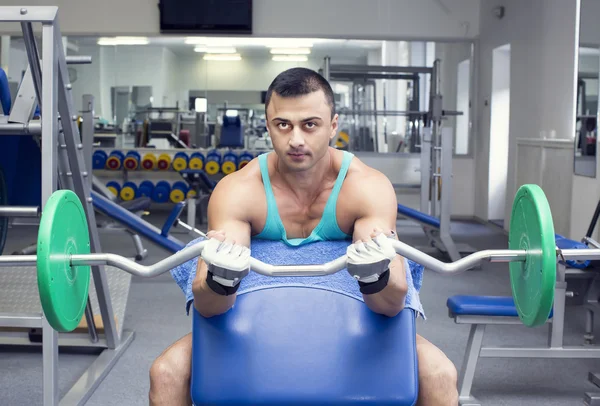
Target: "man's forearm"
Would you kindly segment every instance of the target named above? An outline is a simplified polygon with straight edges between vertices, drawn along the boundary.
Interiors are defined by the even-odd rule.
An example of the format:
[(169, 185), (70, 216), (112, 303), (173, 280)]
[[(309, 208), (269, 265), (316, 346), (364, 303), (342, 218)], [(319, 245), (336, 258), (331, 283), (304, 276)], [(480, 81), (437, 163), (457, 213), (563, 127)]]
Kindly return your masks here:
[(396, 256), (391, 262), (389, 267), (390, 271), (389, 280), (387, 285), (384, 289), (377, 293), (369, 295), (363, 295), (364, 301), (371, 310), (377, 313), (392, 317), (398, 314), (404, 307), (407, 290), (407, 285), (405, 263), (404, 257)]
[(215, 293), (208, 285), (206, 281), (207, 273), (207, 267), (205, 263), (202, 259), (199, 259), (197, 272), (193, 284), (194, 305), (197, 311), (204, 317), (211, 317), (225, 313), (234, 305), (236, 298), (236, 294), (226, 296)]

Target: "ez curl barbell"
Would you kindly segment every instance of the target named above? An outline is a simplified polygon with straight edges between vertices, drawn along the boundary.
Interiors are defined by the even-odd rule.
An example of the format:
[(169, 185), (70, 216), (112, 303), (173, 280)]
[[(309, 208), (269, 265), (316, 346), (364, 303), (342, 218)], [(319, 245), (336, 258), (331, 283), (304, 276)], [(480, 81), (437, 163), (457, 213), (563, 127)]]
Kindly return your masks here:
[[(204, 246), (204, 241), (188, 247), (150, 266), (141, 265), (125, 257), (114, 254), (90, 253), (88, 225), (84, 210), (77, 195), (69, 190), (59, 190), (51, 195), (42, 213), (37, 244), (37, 255), (16, 255), (0, 256), (0, 266), (36, 266), (39, 293), (43, 311), (51, 326), (57, 331), (66, 332), (74, 330), (82, 319), (87, 302), (91, 266), (108, 265), (140, 277), (155, 277), (199, 256)], [(518, 190), (513, 205), (509, 236), (509, 249), (480, 251), (450, 263), (444, 263), (400, 241), (391, 241), (398, 254), (438, 273), (447, 274), (461, 273), (478, 265), (485, 261), (509, 263), (512, 293), (520, 319), (526, 325), (532, 327), (545, 323), (553, 306), (557, 259), (565, 260), (572, 259), (581, 260), (600, 259), (600, 249), (576, 250), (557, 250), (553, 222), (548, 202), (541, 188), (535, 185), (524, 185)], [(319, 276), (330, 275), (346, 268), (347, 258), (343, 256), (325, 264), (285, 266), (270, 265), (251, 257), (251, 270), (265, 276)]]

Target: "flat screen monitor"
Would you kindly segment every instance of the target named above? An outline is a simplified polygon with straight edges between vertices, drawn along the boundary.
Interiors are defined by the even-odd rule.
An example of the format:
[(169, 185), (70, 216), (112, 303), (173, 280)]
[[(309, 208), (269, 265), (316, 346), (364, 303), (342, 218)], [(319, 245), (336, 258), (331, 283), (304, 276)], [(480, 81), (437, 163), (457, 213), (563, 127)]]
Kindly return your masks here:
[(160, 0), (159, 4), (160, 16), (160, 31), (166, 33), (178, 33), (199, 34), (212, 33), (235, 34), (252, 34), (252, 0)]

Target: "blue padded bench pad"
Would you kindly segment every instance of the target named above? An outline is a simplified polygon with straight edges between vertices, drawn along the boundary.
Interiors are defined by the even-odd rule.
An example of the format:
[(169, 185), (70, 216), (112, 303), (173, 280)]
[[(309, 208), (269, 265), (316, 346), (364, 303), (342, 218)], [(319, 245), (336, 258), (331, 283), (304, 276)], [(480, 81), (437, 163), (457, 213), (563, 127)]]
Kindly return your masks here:
[[(558, 234), (555, 234), (555, 243), (559, 249), (590, 249), (587, 245), (581, 242), (568, 239)], [(575, 260), (566, 260), (565, 262), (567, 266), (574, 268), (581, 269), (585, 269), (591, 264), (591, 260), (585, 260), (581, 261)]]
[(362, 302), (343, 293), (322, 288), (292, 285), (275, 287), (261, 287), (240, 295), (234, 308), (223, 315), (206, 319), (194, 309), (193, 324), (192, 370), (191, 393), (195, 405), (415, 405), (418, 392), (415, 314), (411, 309), (404, 309), (397, 317), (391, 318), (375, 314)]
[(174, 253), (184, 248), (185, 244), (179, 240), (171, 236), (163, 236), (160, 229), (142, 219), (137, 215), (122, 207), (118, 204), (93, 191), (91, 193), (93, 206), (98, 211), (113, 219), (141, 236), (169, 251)]
[[(494, 296), (478, 296), (456, 295), (447, 299), (447, 307), (453, 315), (465, 315), (494, 316), (519, 317), (512, 297)], [(552, 317), (552, 310), (549, 316)]]
[(437, 218), (426, 214), (419, 211), (403, 205), (398, 204), (397, 208), (397, 212), (409, 218), (438, 229), (440, 228), (440, 220)]

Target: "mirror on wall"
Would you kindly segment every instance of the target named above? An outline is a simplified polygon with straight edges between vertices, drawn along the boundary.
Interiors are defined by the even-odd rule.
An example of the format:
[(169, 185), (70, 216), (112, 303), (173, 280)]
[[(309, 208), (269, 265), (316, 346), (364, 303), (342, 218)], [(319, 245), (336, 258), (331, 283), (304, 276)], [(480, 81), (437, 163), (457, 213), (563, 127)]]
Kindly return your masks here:
[[(323, 69), (327, 57), (333, 65), (357, 69), (367, 66), (395, 67), (394, 75), (376, 69), (372, 75), (354, 74), (331, 79), (337, 109), (340, 114), (340, 136), (336, 145), (349, 151), (400, 154), (418, 154), (425, 113), (429, 110), (432, 75), (411, 69), (417, 67), (432, 67), (435, 60), (440, 60), (439, 91), (443, 99), (442, 108), (447, 111), (461, 111), (463, 115), (446, 117), (441, 124), (454, 130), (454, 155), (471, 155), (473, 150), (471, 132), (472, 42), (385, 41), (381, 40), (205, 37), (128, 37), (100, 38), (92, 36), (69, 36), (67, 51), (73, 55), (90, 55), (93, 61), (91, 65), (75, 65), (70, 68), (77, 79), (73, 84), (74, 105), (80, 107), (83, 94), (92, 94), (95, 100), (95, 112), (107, 126), (132, 139), (139, 126), (140, 110), (166, 110), (173, 118), (173, 132), (176, 136), (182, 129), (191, 131), (202, 126), (204, 137), (216, 136), (227, 113), (238, 112), (245, 137), (262, 137), (265, 128), (264, 95), (275, 75), (291, 67), (305, 67), (318, 71)], [(16, 74), (24, 67), (25, 53), (23, 42), (16, 38), (11, 44), (11, 69)]]
[(581, 15), (580, 22), (576, 95), (576, 112), (574, 146), (574, 173), (581, 176), (596, 177), (597, 167), (597, 137), (598, 131), (597, 124), (600, 84), (599, 80), (600, 66), (600, 31), (597, 27), (597, 19), (600, 15), (600, 0), (582, 0), (580, 11)]
[(580, 46), (578, 55), (579, 65), (577, 81), (576, 124), (575, 142), (574, 149), (575, 153), (574, 162), (574, 172), (578, 175), (592, 177), (596, 177), (596, 164), (597, 124), (599, 84), (598, 78), (600, 70), (600, 47)]

